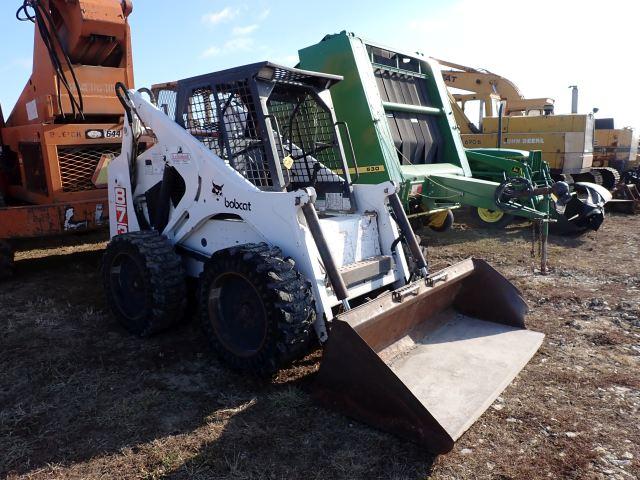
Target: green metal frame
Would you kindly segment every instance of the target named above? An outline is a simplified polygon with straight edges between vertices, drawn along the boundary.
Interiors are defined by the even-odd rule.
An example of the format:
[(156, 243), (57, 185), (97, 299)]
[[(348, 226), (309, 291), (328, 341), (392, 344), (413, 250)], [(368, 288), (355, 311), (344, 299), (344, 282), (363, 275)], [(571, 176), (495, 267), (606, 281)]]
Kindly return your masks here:
[[(390, 180), (401, 185), (400, 197), (410, 216), (428, 215), (465, 205), (494, 210), (499, 210), (494, 200), (495, 193), (501, 179), (508, 178), (517, 167), (532, 179), (541, 177), (535, 164), (538, 160), (521, 161), (497, 150), (482, 152), (465, 151), (449, 100), (445, 83), (437, 63), (420, 54), (398, 52), (363, 40), (347, 32), (326, 36), (319, 44), (299, 50), (300, 68), (340, 75), (345, 79), (330, 88), (337, 119), (347, 123), (357, 159), (348, 152), (347, 157), (352, 173), (359, 172), (357, 183), (375, 184)], [(386, 116), (395, 112), (412, 113), (434, 116), (439, 137), (438, 163), (406, 165), (401, 163)], [(376, 66), (382, 66), (386, 70), (416, 77), (423, 81), (431, 105), (427, 106), (383, 101), (374, 73)], [(367, 47), (380, 48), (396, 53), (397, 66), (376, 65), (368, 52)], [(547, 218), (547, 210), (538, 210), (539, 200), (534, 199), (521, 205), (520, 209), (508, 213), (527, 218)], [(412, 71), (402, 68), (400, 57), (419, 63), (419, 71)], [(410, 207), (417, 199), (421, 208), (418, 212)], [(482, 174), (475, 178), (474, 167)]]
[[(479, 148), (466, 150), (468, 160), (472, 171), (475, 178), (498, 182), (502, 182), (510, 178), (524, 178), (530, 181), (534, 189), (550, 187), (554, 184), (548, 163), (543, 160), (541, 151), (527, 151), (508, 149), (498, 149)], [(550, 200), (549, 195), (539, 195), (522, 200), (522, 209), (513, 213), (518, 216), (530, 219), (539, 219), (541, 212), (547, 219), (550, 211)]]

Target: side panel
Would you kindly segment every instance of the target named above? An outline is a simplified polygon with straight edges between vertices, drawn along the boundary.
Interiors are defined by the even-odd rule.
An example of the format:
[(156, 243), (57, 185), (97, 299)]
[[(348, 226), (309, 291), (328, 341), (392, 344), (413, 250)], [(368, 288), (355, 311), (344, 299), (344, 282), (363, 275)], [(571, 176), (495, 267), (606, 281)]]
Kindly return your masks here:
[[(120, 152), (122, 137), (122, 124), (109, 124), (31, 125), (3, 129), (2, 134), (5, 147), (18, 155), (18, 171), (10, 185), (9, 195), (25, 202), (44, 205), (52, 203), (65, 203), (83, 201), (100, 200), (106, 202), (106, 189), (96, 187), (93, 183), (94, 174), (104, 156), (115, 156)], [(26, 144), (40, 145), (42, 160), (34, 166), (33, 162), (25, 162), (23, 156)], [(41, 176), (47, 188), (33, 188), (29, 180), (35, 174)]]
[[(402, 178), (397, 157), (391, 136), (371, 65), (367, 57), (364, 43), (359, 39), (342, 35), (336, 35), (317, 44), (299, 51), (300, 63), (301, 68), (341, 75), (345, 78), (330, 89), (337, 118), (347, 123), (356, 152), (356, 158), (360, 174), (359, 183), (377, 184), (389, 180), (401, 182)], [(354, 168), (354, 162), (347, 147), (347, 158), (350, 166)]]
[[(557, 132), (586, 132), (591, 129), (594, 122), (592, 115), (548, 115), (544, 116), (508, 116), (503, 118), (503, 130), (512, 133), (539, 133), (544, 132), (548, 133)], [(483, 120), (483, 129), (484, 133), (497, 133), (498, 129), (498, 117), (485, 117)]]
[(593, 165), (596, 167), (612, 167), (617, 169), (622, 172), (626, 170), (635, 163), (638, 147), (638, 135), (636, 131), (630, 128), (623, 129), (596, 129), (594, 135), (595, 139), (594, 144), (594, 161)]
[[(248, 243), (260, 243), (267, 240), (247, 223), (243, 221), (234, 219), (224, 220), (220, 220), (210, 219), (196, 231), (181, 242), (183, 246), (192, 251), (201, 253), (209, 256), (217, 251)], [(188, 274), (193, 277), (197, 277), (201, 272), (204, 265), (200, 262), (189, 262), (187, 266)]]
[(588, 138), (586, 133), (574, 132), (565, 133), (565, 146), (564, 150), (565, 154), (565, 158), (562, 171), (565, 173), (581, 173), (589, 170), (593, 163), (593, 158), (592, 147), (586, 148)]
[[(585, 134), (580, 132), (558, 133), (542, 133), (538, 132), (522, 133), (507, 132), (503, 135), (502, 146), (506, 148), (512, 148), (530, 151), (541, 151), (544, 160), (552, 170), (565, 173), (583, 173), (591, 169), (593, 155), (589, 149), (585, 148)], [(497, 148), (498, 142), (498, 133), (491, 134), (463, 134), (462, 138), (465, 148)]]
[(37, 237), (70, 233), (106, 228), (108, 220), (107, 206), (106, 202), (80, 202), (58, 205), (46, 205), (19, 207), (0, 208), (0, 238), (4, 239)]

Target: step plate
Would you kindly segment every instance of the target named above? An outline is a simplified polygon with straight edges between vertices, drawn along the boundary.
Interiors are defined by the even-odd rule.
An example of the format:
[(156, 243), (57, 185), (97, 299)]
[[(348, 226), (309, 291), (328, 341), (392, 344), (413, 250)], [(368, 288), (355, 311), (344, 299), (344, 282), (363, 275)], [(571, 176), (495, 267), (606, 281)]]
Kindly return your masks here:
[(368, 280), (380, 277), (386, 274), (392, 269), (393, 263), (391, 257), (387, 256), (379, 256), (341, 267), (339, 270), (346, 285), (349, 287)]

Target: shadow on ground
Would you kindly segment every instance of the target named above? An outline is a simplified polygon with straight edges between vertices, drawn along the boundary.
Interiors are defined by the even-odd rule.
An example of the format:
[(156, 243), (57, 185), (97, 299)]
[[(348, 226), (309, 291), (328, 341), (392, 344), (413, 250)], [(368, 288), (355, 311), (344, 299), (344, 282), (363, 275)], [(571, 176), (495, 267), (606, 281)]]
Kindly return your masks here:
[[(529, 222), (523, 222), (515, 221), (505, 228), (497, 229), (485, 227), (479, 227), (474, 221), (470, 213), (462, 210), (456, 214), (456, 223), (451, 231), (440, 233), (434, 232), (427, 228), (423, 228), (419, 233), (423, 239), (436, 245), (458, 245), (468, 243), (469, 241), (482, 240), (495, 241), (505, 245), (513, 245), (513, 241), (521, 241), (531, 243), (534, 236), (533, 225)], [(568, 248), (577, 248), (584, 244), (596, 233), (592, 231), (587, 231), (580, 234), (550, 234), (548, 244)], [(536, 240), (540, 235), (536, 235)]]
[[(424, 478), (428, 477), (435, 459), (411, 444), (365, 427), (315, 405), (304, 387), (285, 385), (269, 390), (240, 408), (224, 426), (218, 438), (203, 444), (195, 457), (175, 467), (160, 478), (170, 480), (200, 478), (233, 479), (279, 479), (300, 478), (301, 472), (308, 479), (343, 479), (366, 478), (395, 479)], [(224, 411), (216, 411), (213, 416), (224, 415)]]
[[(144, 452), (151, 471), (158, 468), (166, 478), (264, 478), (291, 478), (304, 470), (321, 478), (353, 478), (354, 472), (380, 472), (380, 478), (406, 477), (406, 470), (412, 469), (412, 478), (429, 471), (433, 459), (406, 444), (314, 405), (307, 391), (319, 358), (318, 352), (282, 374), (274, 384), (230, 373), (212, 357), (195, 321), (189, 322), (152, 339), (138, 339), (128, 334), (106, 313), (98, 269), (102, 251), (24, 259), (18, 262), (16, 280), (2, 284), (0, 303), (4, 327), (0, 335), (0, 447), (0, 477), (38, 472), (46, 476), (47, 469), (82, 467), (81, 479), (98, 474), (92, 470), (95, 459), (118, 455), (124, 463), (130, 454)], [(177, 450), (193, 450), (187, 461), (175, 460), (175, 438), (191, 439)], [(383, 450), (389, 454), (372, 456), (369, 452)], [(129, 465), (134, 471), (142, 468), (138, 465)]]

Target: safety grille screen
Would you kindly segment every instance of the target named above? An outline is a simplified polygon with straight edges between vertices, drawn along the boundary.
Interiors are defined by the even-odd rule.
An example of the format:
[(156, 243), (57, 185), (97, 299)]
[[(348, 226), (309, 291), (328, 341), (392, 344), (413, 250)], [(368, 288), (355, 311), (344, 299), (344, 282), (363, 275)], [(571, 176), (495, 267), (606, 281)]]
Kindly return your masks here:
[[(337, 140), (335, 128), (330, 112), (321, 106), (313, 95), (303, 90), (293, 93), (289, 87), (276, 86), (268, 104), (270, 114), (275, 117), (274, 128), (278, 131), (276, 146), (286, 181), (294, 188), (311, 185), (335, 183), (338, 191), (343, 180), (334, 173), (343, 170), (342, 159)], [(323, 185), (319, 190), (326, 190), (327, 185)]]
[[(330, 108), (318, 92), (325, 90), (334, 79), (299, 70), (287, 68), (264, 62), (182, 80), (158, 87), (165, 88), (175, 85), (177, 105), (175, 120), (208, 148), (260, 189), (281, 191), (313, 186), (319, 199), (326, 200), (328, 209), (335, 209), (349, 203), (349, 187), (343, 170), (347, 168)], [(158, 97), (158, 103), (170, 115), (172, 98), (167, 92)]]
[(188, 100), (187, 110), (182, 119), (186, 129), (220, 157), (228, 161), (230, 165), (258, 187), (269, 187), (273, 185), (264, 143), (259, 132), (253, 100), (247, 82), (243, 81), (216, 84), (215, 89), (208, 87), (194, 89)]
[(176, 110), (177, 92), (175, 88), (163, 87), (158, 89), (154, 89), (154, 95), (156, 96), (157, 104), (158, 108), (162, 110), (167, 115), (172, 119), (175, 119)]
[(120, 152), (120, 145), (100, 145), (84, 147), (58, 147), (58, 155), (63, 192), (75, 192), (93, 190), (96, 188), (92, 181), (93, 176), (103, 155), (110, 155), (117, 156)]

